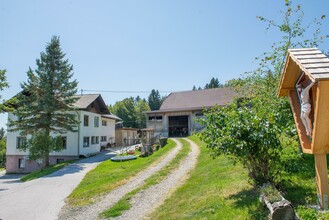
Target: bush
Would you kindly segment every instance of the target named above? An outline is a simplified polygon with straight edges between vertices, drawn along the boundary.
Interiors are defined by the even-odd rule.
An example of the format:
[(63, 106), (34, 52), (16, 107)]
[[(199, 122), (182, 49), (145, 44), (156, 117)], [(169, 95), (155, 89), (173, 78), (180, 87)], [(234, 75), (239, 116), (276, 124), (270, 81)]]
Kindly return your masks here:
[(168, 138), (164, 137), (160, 138), (160, 146), (163, 147), (167, 144), (167, 142)]

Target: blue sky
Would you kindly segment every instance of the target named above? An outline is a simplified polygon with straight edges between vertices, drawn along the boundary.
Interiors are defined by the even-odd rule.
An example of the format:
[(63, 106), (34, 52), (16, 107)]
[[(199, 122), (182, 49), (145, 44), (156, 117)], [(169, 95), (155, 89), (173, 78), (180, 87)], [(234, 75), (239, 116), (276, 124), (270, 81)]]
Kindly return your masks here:
[[(6, 69), (10, 88), (1, 92), (2, 98), (8, 99), (20, 91), (19, 83), (27, 80), (26, 73), (29, 67), (36, 68), (35, 62), (53, 35), (60, 36), (63, 51), (74, 67), (74, 76), (79, 82), (79, 90), (142, 91), (149, 91), (154, 88), (163, 91), (180, 91), (192, 89), (193, 85), (204, 86), (212, 77), (216, 77), (223, 83), (230, 79), (239, 77), (244, 72), (253, 70), (258, 64), (253, 60), (263, 52), (270, 50), (271, 44), (279, 39), (279, 33), (273, 30), (266, 31), (266, 25), (255, 18), (259, 15), (271, 19), (280, 20), (280, 10), (284, 10), (284, 0), (251, 0), (221, 1), (199, 0), (133, 1), (119, 0), (115, 1), (105, 0), (84, 1), (80, 0), (33, 1), (1, 0), (0, 5), (0, 69)], [(305, 14), (305, 21), (309, 22), (315, 17), (325, 14), (329, 15), (329, 1), (325, 0), (304, 1), (293, 1), (301, 4)], [(148, 94), (120, 93), (101, 93), (107, 104), (112, 104), (126, 97), (135, 96), (147, 97)], [(329, 34), (329, 16), (323, 23), (323, 33)], [(318, 48), (325, 51), (329, 51), (329, 42), (327, 41)], [(6, 115), (0, 115), (0, 127), (5, 126)]]

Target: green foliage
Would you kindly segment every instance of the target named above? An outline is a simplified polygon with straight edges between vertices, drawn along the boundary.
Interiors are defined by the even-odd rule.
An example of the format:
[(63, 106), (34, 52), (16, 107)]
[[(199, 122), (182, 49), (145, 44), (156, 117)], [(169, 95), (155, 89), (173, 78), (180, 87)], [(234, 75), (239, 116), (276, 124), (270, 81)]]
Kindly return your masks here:
[(0, 141), (0, 168), (5, 167), (6, 157), (6, 140), (5, 138), (1, 138)]
[(298, 206), (297, 209), (298, 214), (301, 220), (317, 220), (318, 218), (317, 212), (313, 209), (304, 207), (305, 206)]
[(219, 82), (218, 78), (214, 78), (214, 76), (210, 81), (210, 82), (205, 85), (204, 89), (219, 88), (223, 87), (223, 85), (219, 83)]
[(281, 39), (272, 45), (272, 50), (255, 59), (259, 61), (259, 68), (252, 72), (246, 74), (243, 79), (235, 80), (230, 82), (236, 90), (243, 98), (237, 97), (237, 100), (226, 108), (215, 108), (206, 114), (206, 119), (202, 122), (207, 128), (201, 135), (202, 140), (204, 140), (212, 151), (212, 155), (215, 157), (222, 154), (230, 156), (237, 162), (241, 162), (248, 169), (249, 175), (256, 185), (260, 185), (264, 182), (280, 183), (285, 177), (286, 172), (289, 172), (291, 167), (285, 166), (283, 162), (288, 160), (285, 149), (296, 145), (295, 141), (297, 136), (289, 104), (286, 99), (281, 99), (276, 97), (277, 88), (284, 64), (287, 51), (289, 48), (302, 47), (313, 47), (321, 43), (325, 36), (321, 36), (320, 28), (321, 24), (320, 20), (324, 18), (323, 15), (318, 21), (316, 18), (312, 24), (316, 26), (314, 30), (314, 34), (311, 39), (305, 39), (304, 33), (308, 30), (312, 32), (311, 25), (304, 27), (302, 22), (303, 12), (298, 4), (294, 9), (291, 1), (286, 1), (286, 11), (284, 12), (282, 21), (278, 22), (264, 18), (265, 17), (257, 17), (268, 24), (268, 28), (276, 28), (282, 35)]
[(136, 124), (137, 122), (136, 128), (146, 128), (146, 117), (147, 117), (145, 113), (143, 112), (147, 111), (150, 111), (150, 108), (146, 100), (144, 99), (142, 99), (138, 101), (137, 100), (136, 98), (135, 110), (136, 114)]
[(28, 140), (26, 145), (24, 146), (23, 144), (22, 150), (26, 151), (28, 149), (30, 153), (30, 159), (34, 159), (33, 160), (41, 158), (46, 154), (49, 152), (54, 151), (59, 151), (63, 150), (63, 140), (60, 136), (52, 137), (45, 131), (39, 131), (34, 133), (32, 137)]
[[(74, 104), (77, 99), (75, 95), (77, 91), (77, 80), (70, 80), (73, 76), (73, 66), (69, 63), (67, 59), (64, 59), (65, 55), (61, 50), (59, 37), (54, 36), (46, 47), (46, 51), (41, 53), (40, 59), (36, 59), (37, 68), (34, 72), (31, 68), (27, 71), (28, 81), (21, 84), (22, 92), (17, 95), (17, 104), (13, 114), (17, 116), (17, 120), (9, 122), (9, 131), (20, 131), (24, 134), (30, 134), (38, 136), (36, 139), (42, 139), (41, 136), (49, 136), (50, 132), (63, 133), (70, 131), (75, 132), (78, 122), (74, 113)], [(49, 166), (49, 152), (57, 149), (50, 146), (47, 137), (44, 144), (39, 144), (30, 149), (30, 153), (33, 158), (37, 155), (44, 157), (45, 165)], [(34, 140), (34, 143), (39, 143), (39, 141)]]
[[(4, 89), (9, 87), (9, 85), (6, 79), (6, 70), (0, 70), (0, 91), (3, 91)], [(0, 113), (6, 111), (10, 110), (9, 109), (7, 105), (5, 104), (0, 103)], [(1, 100), (1, 96), (0, 94), (0, 98)]]
[(159, 91), (153, 89), (150, 94), (148, 98), (148, 100), (149, 106), (151, 110), (159, 110), (163, 101), (164, 101), (164, 97), (161, 97)]
[(123, 122), (124, 127), (143, 128), (147, 127), (146, 126), (146, 116), (144, 112), (150, 110), (148, 104), (145, 99), (141, 99), (137, 96), (135, 100), (133, 97), (129, 97), (131, 98), (125, 98), (124, 100), (116, 102), (113, 106), (109, 106), (109, 111), (121, 118)]
[[(204, 87), (204, 89), (221, 88), (225, 86), (219, 82), (218, 78), (216, 78), (212, 77), (209, 83), (207, 83)], [(199, 85), (198, 89), (197, 89), (195, 85), (194, 85), (192, 89), (193, 91), (197, 90), (202, 90), (202, 89)]]

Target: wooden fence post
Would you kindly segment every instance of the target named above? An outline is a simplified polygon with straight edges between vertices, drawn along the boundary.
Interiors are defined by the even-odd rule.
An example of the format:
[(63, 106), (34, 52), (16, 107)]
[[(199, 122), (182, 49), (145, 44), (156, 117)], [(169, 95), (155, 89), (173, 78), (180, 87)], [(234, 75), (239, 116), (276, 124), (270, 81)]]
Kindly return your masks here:
[(317, 183), (318, 200), (320, 205), (322, 209), (327, 210), (328, 208), (328, 197), (329, 191), (328, 178), (327, 163), (327, 159), (326, 154), (314, 154), (315, 162), (316, 177)]

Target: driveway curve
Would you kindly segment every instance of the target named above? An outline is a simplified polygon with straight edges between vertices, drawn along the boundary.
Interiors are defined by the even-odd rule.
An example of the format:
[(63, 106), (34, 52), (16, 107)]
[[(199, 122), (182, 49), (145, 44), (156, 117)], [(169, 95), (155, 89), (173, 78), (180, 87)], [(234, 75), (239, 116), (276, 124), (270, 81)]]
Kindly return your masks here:
[(117, 188), (110, 192), (101, 199), (93, 204), (88, 206), (82, 207), (63, 207), (59, 215), (58, 219), (63, 220), (77, 220), (94, 219), (98, 219), (98, 215), (102, 212), (111, 207), (127, 194), (145, 183), (144, 181), (155, 173), (159, 171), (168, 164), (175, 158), (177, 154), (182, 148), (182, 144), (176, 139), (171, 139), (176, 143), (176, 147), (170, 151), (164, 158), (142, 171), (138, 174), (130, 179), (127, 183)]
[(116, 155), (113, 153), (105, 152), (92, 157), (81, 160), (49, 175), (41, 178), (26, 182), (21, 182), (19, 179), (22, 175), (0, 175), (0, 219), (7, 220), (52, 220), (57, 219), (58, 214), (65, 203), (65, 199), (81, 181), (88, 172), (96, 167), (101, 162)]

